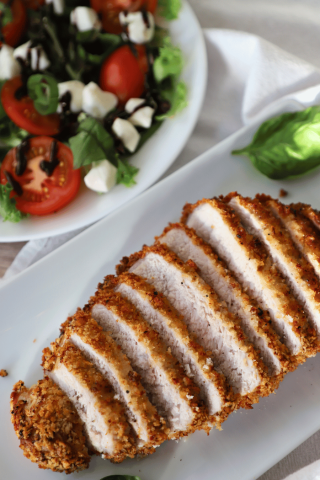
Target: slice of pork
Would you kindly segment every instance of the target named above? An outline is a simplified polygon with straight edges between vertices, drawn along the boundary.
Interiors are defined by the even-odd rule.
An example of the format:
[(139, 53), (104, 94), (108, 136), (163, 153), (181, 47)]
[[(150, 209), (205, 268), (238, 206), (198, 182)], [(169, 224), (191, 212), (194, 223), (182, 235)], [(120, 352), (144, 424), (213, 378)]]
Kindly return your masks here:
[(293, 210), (298, 212), (310, 220), (314, 225), (317, 229), (320, 229), (320, 212), (317, 210), (312, 208), (310, 205), (302, 203), (298, 203), (294, 204), (289, 205)]
[(51, 344), (52, 350), (48, 348), (44, 349), (42, 365), (46, 374), (65, 392), (74, 405), (85, 427), (85, 431), (90, 447), (101, 454), (104, 459), (111, 459), (115, 462), (121, 462), (128, 456), (133, 458), (136, 452), (134, 435), (126, 419), (124, 406), (115, 398), (115, 393), (111, 386), (91, 362), (87, 361), (77, 348), (62, 337)]
[(293, 209), (289, 205), (285, 205), (278, 201), (266, 196), (258, 196), (259, 200), (263, 202), (281, 222), (284, 227), (288, 230), (291, 238), (303, 256), (310, 262), (319, 278), (320, 278), (320, 231), (317, 229), (312, 221), (298, 211)]
[(224, 262), (213, 252), (212, 248), (196, 235), (194, 230), (190, 229), (182, 224), (173, 224), (164, 230), (164, 233), (156, 239), (161, 243), (165, 244), (185, 262), (190, 259), (195, 262), (199, 270), (200, 276), (214, 289), (221, 299), (225, 301), (229, 310), (240, 317), (242, 328), (250, 340), (259, 351), (264, 362), (268, 366), (270, 375), (277, 375), (285, 373), (292, 362), (288, 350), (280, 341), (279, 337), (273, 329), (269, 322), (270, 318), (267, 313), (262, 311), (259, 307), (243, 290), (235, 278), (227, 268)]
[(151, 401), (156, 407), (159, 413), (165, 418), (170, 429), (169, 438), (179, 438), (204, 427), (207, 422), (207, 412), (199, 395), (199, 390), (191, 380), (186, 375), (175, 357), (170, 353), (158, 334), (143, 318), (132, 304), (112, 289), (100, 288), (87, 307), (86, 311), (90, 311), (93, 317), (112, 337), (128, 357), (134, 369), (140, 374), (142, 383), (148, 394)]
[(237, 319), (220, 303), (214, 291), (201, 279), (192, 266), (185, 264), (164, 245), (156, 245), (152, 247), (144, 247), (143, 251), (123, 261), (118, 268), (118, 272), (126, 268), (131, 272), (144, 278), (166, 297), (184, 318), (190, 332), (196, 337), (198, 342), (206, 349), (212, 351), (215, 366), (225, 375), (235, 393), (245, 396), (249, 394), (252, 401), (258, 401), (258, 397), (267, 393), (271, 386), (265, 378), (264, 367), (257, 353), (245, 336)]
[(193, 205), (187, 204), (184, 208), (182, 221), (195, 230), (198, 235), (215, 249), (218, 254), (226, 263), (246, 292), (258, 302), (262, 308), (268, 312), (276, 330), (292, 354), (297, 356), (297, 360), (301, 363), (309, 356), (314, 355), (316, 351), (314, 344), (315, 338), (315, 331), (310, 329), (302, 308), (292, 294), (283, 277), (258, 239), (248, 234), (242, 225), (240, 220), (231, 207), (217, 199), (199, 201)]
[(316, 330), (318, 335), (320, 335), (320, 288), (319, 281), (312, 267), (295, 246), (291, 239), (289, 234), (278, 219), (260, 202), (258, 198), (253, 200), (237, 195), (232, 197), (229, 203), (234, 209), (240, 217), (242, 222), (250, 233), (256, 235), (266, 248), (278, 268), (286, 279), (293, 292), (306, 311), (310, 322)]
[(138, 454), (144, 454), (151, 453), (154, 449), (153, 447), (159, 445), (167, 439), (165, 422), (158, 414), (155, 408), (150, 402), (140, 381), (140, 376), (133, 370), (127, 357), (113, 340), (97, 323), (89, 314), (79, 309), (76, 314), (62, 326), (64, 332), (64, 336), (80, 349), (84, 356), (94, 364), (107, 379), (113, 387), (116, 393), (116, 397), (125, 405), (127, 417), (137, 437)]
[(179, 314), (164, 296), (141, 278), (134, 274), (126, 273), (116, 279), (117, 285), (115, 289), (134, 304), (137, 309), (147, 322), (158, 332), (165, 343), (184, 368), (187, 375), (192, 378), (195, 383), (200, 389), (201, 398), (205, 401), (210, 417), (211, 424), (218, 422), (218, 426), (225, 420), (236, 404), (232, 401), (232, 396), (224, 377), (214, 370), (211, 357), (195, 340), (189, 333), (185, 324)]

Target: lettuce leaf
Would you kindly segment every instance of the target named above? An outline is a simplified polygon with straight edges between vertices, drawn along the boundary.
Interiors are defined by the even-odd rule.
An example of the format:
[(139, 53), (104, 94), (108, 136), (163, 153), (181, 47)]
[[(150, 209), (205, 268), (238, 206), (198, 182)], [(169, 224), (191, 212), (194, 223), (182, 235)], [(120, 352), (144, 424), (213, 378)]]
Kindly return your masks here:
[(177, 78), (181, 73), (183, 68), (184, 62), (183, 58), (182, 53), (179, 47), (173, 46), (169, 37), (165, 37), (162, 42), (162, 45), (159, 49), (159, 56), (155, 60), (153, 66), (153, 71), (155, 79), (159, 84), (168, 77), (172, 77)]
[(172, 89), (161, 92), (163, 97), (168, 100), (171, 104), (171, 108), (167, 113), (157, 116), (155, 120), (162, 121), (175, 115), (184, 109), (188, 105), (187, 94), (187, 88), (184, 82), (181, 81), (175, 85)]
[(181, 5), (181, 0), (159, 0), (158, 3), (158, 11), (159, 15), (170, 21), (170, 20), (174, 20), (178, 18), (181, 9), (182, 3)]
[(126, 162), (122, 162), (119, 158), (118, 160), (117, 180), (117, 184), (123, 184), (127, 187), (130, 187), (136, 184), (135, 177), (138, 173), (139, 169), (130, 164)]
[(3, 221), (9, 221), (15, 223), (19, 222), (23, 218), (27, 216), (18, 210), (17, 211), (15, 204), (16, 203), (14, 199), (9, 197), (12, 190), (12, 187), (8, 184), (4, 185), (0, 185), (0, 216), (3, 217)]

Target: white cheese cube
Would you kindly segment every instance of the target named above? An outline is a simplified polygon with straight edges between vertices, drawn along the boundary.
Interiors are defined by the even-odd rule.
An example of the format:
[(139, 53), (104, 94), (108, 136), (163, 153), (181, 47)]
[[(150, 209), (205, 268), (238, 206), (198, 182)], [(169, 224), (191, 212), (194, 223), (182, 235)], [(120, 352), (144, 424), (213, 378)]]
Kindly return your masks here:
[(149, 12), (147, 12), (148, 22), (146, 22), (142, 13), (143, 12), (133, 12), (129, 13), (121, 12), (120, 11), (119, 18), (121, 25), (126, 26), (128, 32), (128, 36), (131, 42), (138, 44), (143, 44), (151, 41), (154, 35), (155, 25), (154, 19), (153, 15)]
[(132, 153), (136, 150), (140, 139), (140, 135), (133, 125), (127, 120), (122, 119), (118, 117), (114, 122), (112, 126), (112, 130), (123, 143), (126, 148)]
[(29, 51), (30, 53), (30, 61), (32, 70), (38, 70), (42, 71), (49, 67), (50, 62), (43, 48), (39, 45), (31, 47), (32, 43), (31, 40), (16, 48), (13, 53), (14, 58), (20, 58), (24, 60), (29, 59)]
[(112, 93), (101, 90), (99, 86), (95, 82), (91, 82), (84, 87), (82, 94), (82, 110), (88, 114), (95, 118), (102, 119), (112, 110), (117, 106), (118, 100), (116, 96)]
[(100, 162), (94, 162), (92, 167), (88, 174), (84, 177), (84, 181), (87, 187), (92, 190), (101, 193), (106, 193), (111, 190), (116, 183), (117, 168), (113, 165), (107, 160), (103, 160)]
[(132, 98), (128, 100), (125, 106), (125, 111), (130, 114), (137, 108), (143, 104), (144, 102), (145, 104), (145, 99), (139, 98)]
[(13, 54), (14, 50), (13, 48), (5, 44), (3, 44), (0, 51), (0, 80), (7, 80), (19, 75), (21, 69), (18, 61), (14, 58)]
[[(63, 82), (58, 84), (59, 96), (60, 99), (66, 92), (70, 92), (71, 96), (70, 108), (71, 112), (76, 113), (80, 112), (82, 109), (82, 99), (83, 91), (85, 86), (82, 82), (75, 80), (71, 80), (73, 81), (69, 81)], [(59, 103), (57, 110), (58, 114), (62, 112), (62, 107)]]
[(148, 129), (151, 125), (152, 124), (152, 120), (155, 110), (149, 106), (146, 106), (141, 108), (132, 114), (128, 120), (134, 125)]
[(64, 0), (45, 0), (45, 3), (48, 4), (53, 4), (53, 9), (54, 13), (60, 15), (63, 13), (65, 5), (64, 2)]
[(72, 11), (70, 15), (70, 22), (75, 25), (80, 32), (85, 31), (94, 30), (92, 29), (101, 30), (101, 23), (97, 14), (96, 11), (89, 7), (79, 6)]

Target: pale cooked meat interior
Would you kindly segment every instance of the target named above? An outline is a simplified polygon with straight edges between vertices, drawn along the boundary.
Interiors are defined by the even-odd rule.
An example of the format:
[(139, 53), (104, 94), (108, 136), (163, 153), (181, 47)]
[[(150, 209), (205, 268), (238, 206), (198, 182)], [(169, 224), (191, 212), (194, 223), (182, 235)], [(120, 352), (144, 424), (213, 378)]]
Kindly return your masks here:
[(192, 236), (193, 231), (188, 232), (187, 228), (182, 225), (177, 225), (179, 226), (166, 229), (164, 234), (158, 238), (159, 242), (165, 244), (181, 258), (185, 262), (190, 259), (195, 262), (199, 270), (200, 275), (208, 285), (212, 286), (221, 299), (225, 301), (229, 310), (240, 317), (243, 328), (248, 337), (260, 352), (263, 360), (268, 367), (271, 375), (278, 375), (281, 371), (281, 361), (273, 348), (269, 346), (270, 339), (259, 327), (259, 319), (255, 311), (257, 310), (248, 297), (242, 290), (236, 279), (231, 274), (213, 252), (208, 252), (209, 245), (204, 246), (200, 242), (195, 243)]
[(218, 311), (214, 311), (211, 304), (212, 298), (208, 298), (212, 290), (207, 290), (199, 277), (195, 283), (192, 276), (185, 274), (172, 263), (167, 262), (164, 257), (152, 251), (131, 267), (130, 271), (143, 277), (165, 296), (182, 315), (191, 333), (195, 335), (200, 344), (205, 348), (213, 352), (215, 365), (227, 378), (236, 393), (243, 395), (250, 393), (258, 387), (261, 381), (259, 374), (253, 362), (248, 356), (245, 349), (240, 347), (235, 334), (231, 333), (223, 318), (222, 307)]

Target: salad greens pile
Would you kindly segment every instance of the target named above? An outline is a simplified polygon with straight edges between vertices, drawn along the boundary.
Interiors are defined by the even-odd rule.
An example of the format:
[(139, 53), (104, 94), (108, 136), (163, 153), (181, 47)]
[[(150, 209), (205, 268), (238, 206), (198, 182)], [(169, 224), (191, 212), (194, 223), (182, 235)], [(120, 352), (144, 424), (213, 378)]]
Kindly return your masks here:
[(303, 174), (320, 165), (320, 106), (314, 106), (301, 111), (283, 114), (265, 121), (259, 128), (255, 134), (251, 143), (247, 146), (241, 149), (232, 151), (233, 155), (247, 155), (255, 167), (263, 174), (272, 179), (283, 179), (289, 177)]
[[(79, 31), (70, 21), (70, 12), (78, 6), (90, 6), (89, 0), (66, 0), (63, 14), (57, 16), (54, 12), (53, 4), (45, 4), (37, 10), (27, 9), (28, 20), (27, 29), (19, 44), (31, 40), (33, 45), (41, 45), (51, 64), (41, 73), (32, 71), (29, 66), (24, 67), (23, 75), (27, 78), (25, 85), (29, 97), (33, 100), (35, 109), (42, 115), (48, 115), (56, 112), (59, 104), (59, 94), (58, 83), (77, 79), (87, 85), (90, 81), (99, 84), (100, 67), (107, 57), (127, 42), (124, 36), (97, 30)], [(152, 59), (146, 79), (145, 103), (156, 110), (151, 127), (147, 129), (137, 128), (140, 135), (139, 149), (155, 132), (164, 120), (180, 112), (187, 104), (187, 87), (179, 79), (184, 63), (181, 50), (172, 44), (168, 30), (156, 26), (154, 38), (145, 45), (148, 59)], [(134, 185), (138, 169), (129, 163), (132, 153), (116, 145), (110, 127), (112, 119), (118, 117), (126, 119), (130, 116), (124, 111), (119, 109), (109, 113), (106, 119), (100, 120), (81, 113), (71, 121), (67, 118), (63, 118), (65, 130), (55, 137), (67, 144), (72, 150), (75, 170), (106, 159), (110, 161), (117, 169), (117, 182), (129, 187)], [(0, 100), (0, 163), (11, 148), (17, 146), (31, 134), (14, 124), (4, 110)], [(14, 202), (9, 201), (10, 186), (1, 189), (0, 202), (0, 214), (5, 220), (18, 221), (23, 217), (15, 208)], [(181, 0), (158, 0), (158, 14), (169, 20), (177, 19), (181, 6)], [(12, 20), (11, 9), (0, 2), (0, 8), (2, 15), (2, 26)], [(3, 85), (6, 81), (0, 81), (0, 92)]]
[(12, 190), (12, 188), (9, 184), (5, 185), (0, 185), (0, 215), (4, 221), (9, 221), (15, 223), (19, 222), (21, 219), (26, 217), (26, 215), (17, 210), (15, 206), (15, 200), (9, 196)]

